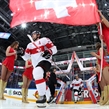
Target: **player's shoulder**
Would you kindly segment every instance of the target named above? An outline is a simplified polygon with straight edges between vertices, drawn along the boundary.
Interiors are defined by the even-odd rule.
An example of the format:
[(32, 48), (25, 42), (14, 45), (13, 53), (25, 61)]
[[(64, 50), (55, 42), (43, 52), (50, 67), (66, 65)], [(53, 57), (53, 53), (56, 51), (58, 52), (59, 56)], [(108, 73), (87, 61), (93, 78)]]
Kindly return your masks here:
[(46, 37), (42, 37), (42, 38), (39, 39), (41, 40), (50, 40), (50, 39)]
[(49, 42), (51, 42), (49, 38), (45, 37), (44, 37), (39, 40), (39, 41), (45, 44)]
[(83, 79), (79, 78), (80, 81), (83, 81), (81, 80)]
[(76, 79), (72, 80), (75, 81), (76, 81)]

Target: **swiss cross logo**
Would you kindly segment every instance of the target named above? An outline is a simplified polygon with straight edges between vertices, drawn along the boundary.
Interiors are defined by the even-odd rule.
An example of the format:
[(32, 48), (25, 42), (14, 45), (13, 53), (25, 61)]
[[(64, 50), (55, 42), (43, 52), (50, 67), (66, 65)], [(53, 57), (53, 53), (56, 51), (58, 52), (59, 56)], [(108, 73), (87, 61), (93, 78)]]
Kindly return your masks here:
[(65, 16), (70, 16), (68, 13), (67, 7), (73, 7), (73, 8), (77, 7), (77, 5), (76, 0), (40, 0), (42, 1), (37, 1), (35, 2), (35, 6), (36, 10), (45, 9), (53, 9), (54, 10), (57, 17), (58, 18), (67, 17)]
[(38, 47), (37, 52), (41, 52), (41, 48), (39, 48)]

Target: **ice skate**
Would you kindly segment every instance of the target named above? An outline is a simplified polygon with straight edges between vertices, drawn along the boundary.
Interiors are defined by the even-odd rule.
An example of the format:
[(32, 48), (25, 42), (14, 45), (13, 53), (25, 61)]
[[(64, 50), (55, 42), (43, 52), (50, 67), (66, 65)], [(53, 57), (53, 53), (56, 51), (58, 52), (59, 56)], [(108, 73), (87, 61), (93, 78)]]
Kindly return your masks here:
[(41, 108), (45, 108), (46, 106), (46, 96), (44, 95), (45, 96), (40, 96), (38, 100), (36, 101), (37, 107)]

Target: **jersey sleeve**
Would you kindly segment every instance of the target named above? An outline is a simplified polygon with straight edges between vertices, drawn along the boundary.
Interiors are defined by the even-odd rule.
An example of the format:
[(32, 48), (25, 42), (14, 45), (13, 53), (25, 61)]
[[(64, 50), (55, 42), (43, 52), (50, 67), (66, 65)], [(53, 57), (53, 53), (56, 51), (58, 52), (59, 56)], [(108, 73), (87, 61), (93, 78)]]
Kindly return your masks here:
[(80, 78), (81, 82), (81, 87), (85, 86), (83, 84), (83, 80), (81, 79)]
[(28, 44), (26, 49), (25, 52), (25, 54), (21, 57), (26, 61), (31, 58), (30, 55), (30, 44)]
[(57, 48), (49, 38), (44, 38), (43, 40), (44, 44), (46, 47), (46, 48), (51, 50), (52, 52), (52, 54), (56, 54), (57, 52)]

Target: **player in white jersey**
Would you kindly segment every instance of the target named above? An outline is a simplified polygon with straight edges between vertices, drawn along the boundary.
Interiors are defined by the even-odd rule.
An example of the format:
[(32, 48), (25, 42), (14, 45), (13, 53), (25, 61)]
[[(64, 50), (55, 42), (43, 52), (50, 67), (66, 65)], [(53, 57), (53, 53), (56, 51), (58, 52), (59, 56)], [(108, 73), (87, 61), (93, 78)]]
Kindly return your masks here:
[(70, 85), (70, 88), (73, 88), (74, 93), (74, 97), (75, 103), (79, 100), (81, 96), (81, 92), (83, 92), (83, 82), (81, 78), (80, 79), (76, 73), (75, 78)]
[(40, 39), (40, 34), (42, 34), (38, 31), (34, 31), (33, 33), (32, 31), (32, 39), (35, 41), (28, 44), (26, 49), (25, 52), (25, 54), (21, 57), (25, 60), (27, 60), (31, 58), (33, 67), (33, 78), (35, 79), (35, 83), (38, 91), (39, 97), (39, 99), (35, 102), (41, 104), (46, 102), (46, 96), (45, 98), (46, 90), (46, 85), (44, 77), (46, 76), (46, 72), (48, 72), (51, 66), (51, 62), (50, 64), (49, 59), (52, 55), (57, 53), (57, 49), (55, 45), (53, 44), (51, 40), (45, 37), (41, 38)]

